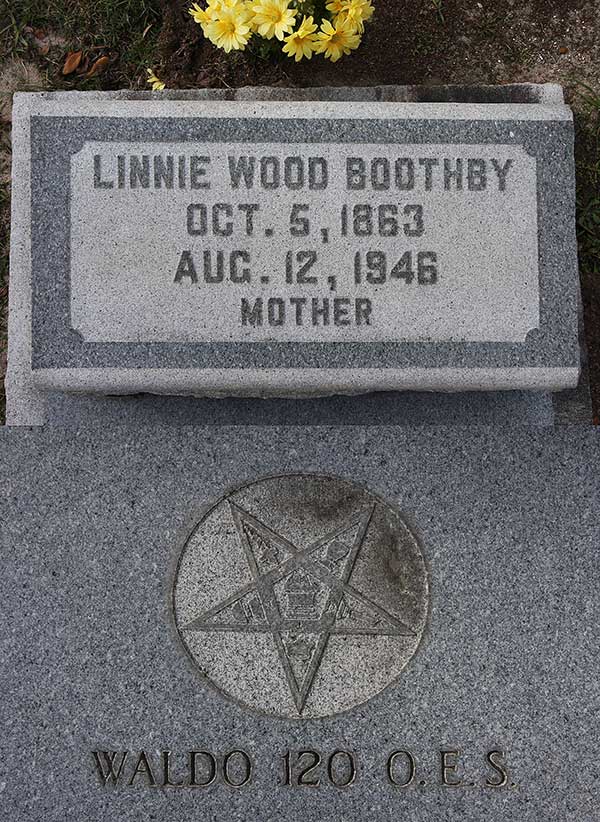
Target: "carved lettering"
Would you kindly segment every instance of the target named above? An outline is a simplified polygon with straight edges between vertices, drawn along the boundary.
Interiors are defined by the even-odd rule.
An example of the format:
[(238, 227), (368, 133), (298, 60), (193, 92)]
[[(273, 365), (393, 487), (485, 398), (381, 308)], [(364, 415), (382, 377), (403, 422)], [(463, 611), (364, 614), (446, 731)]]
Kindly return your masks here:
[(107, 785), (108, 782), (117, 783), (121, 777), (122, 772), (129, 753), (128, 751), (117, 752), (101, 751), (92, 751), (97, 771), (103, 785)]

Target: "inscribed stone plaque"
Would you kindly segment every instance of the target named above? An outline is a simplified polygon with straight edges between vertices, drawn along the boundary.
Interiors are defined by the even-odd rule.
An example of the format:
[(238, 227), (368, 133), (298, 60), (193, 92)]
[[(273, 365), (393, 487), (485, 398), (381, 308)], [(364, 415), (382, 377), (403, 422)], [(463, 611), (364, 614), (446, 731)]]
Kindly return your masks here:
[[(3, 819), (25, 822), (137, 822), (141, 820), (217, 822), (438, 822), (596, 822), (598, 816), (597, 741), (600, 730), (599, 644), (600, 438), (592, 429), (557, 431), (382, 427), (208, 426), (201, 430), (136, 427), (101, 431), (0, 431), (1, 599), (6, 617), (0, 640), (2, 691), (0, 706), (0, 803)], [(401, 672), (408, 654), (402, 621), (420, 644)], [(319, 667), (312, 665), (314, 649), (324, 648)], [(320, 606), (337, 602), (335, 617)], [(357, 620), (366, 627), (363, 646)]]
[(556, 389), (573, 385), (578, 377), (577, 289), (571, 113), (564, 105), (506, 105), (217, 102), (152, 98), (143, 103), (95, 95), (20, 95), (15, 108), (15, 220), (13, 266), (21, 280), (14, 280), (11, 374), (20, 367), (37, 386), (70, 390), (207, 394), (320, 394), (402, 388), (451, 390), (521, 388)]
[(540, 328), (536, 159), (519, 146), (454, 144), (430, 146), (389, 144), (295, 143), (193, 144), (182, 142), (127, 143), (90, 141), (71, 160), (71, 283), (70, 306), (72, 326), (88, 342), (290, 341), (325, 342), (407, 341), (524, 342), (529, 332)]

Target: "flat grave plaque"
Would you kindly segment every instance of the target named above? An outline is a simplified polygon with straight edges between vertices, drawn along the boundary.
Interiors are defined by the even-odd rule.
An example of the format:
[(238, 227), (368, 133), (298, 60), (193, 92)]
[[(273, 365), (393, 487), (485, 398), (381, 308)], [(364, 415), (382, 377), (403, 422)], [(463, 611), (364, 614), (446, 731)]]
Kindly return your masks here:
[(557, 389), (575, 385), (578, 375), (577, 290), (571, 112), (565, 106), (537, 104), (494, 105), (304, 102), (231, 102), (154, 99), (138, 101), (64, 94), (18, 96), (15, 108), (15, 193), (13, 357), (35, 385), (58, 390), (208, 394), (320, 394), (387, 389)]
[(5, 618), (0, 640), (2, 666), (0, 800), (4, 819), (37, 822), (173, 820), (208, 822), (431, 822), (595, 822), (598, 818), (599, 655), (597, 647), (600, 489), (598, 432), (583, 428), (541, 433), (531, 429), (462, 431), (436, 428), (205, 427), (202, 432), (141, 426), (94, 433), (58, 430), (0, 431), (0, 486), (2, 565), (0, 596)]

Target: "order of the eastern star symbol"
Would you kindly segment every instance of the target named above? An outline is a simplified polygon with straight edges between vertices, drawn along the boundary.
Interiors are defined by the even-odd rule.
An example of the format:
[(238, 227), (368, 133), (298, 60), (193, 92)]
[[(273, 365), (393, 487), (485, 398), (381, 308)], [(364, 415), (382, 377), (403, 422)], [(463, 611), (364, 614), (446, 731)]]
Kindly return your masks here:
[(414, 637), (414, 632), (404, 623), (348, 583), (368, 529), (374, 508), (363, 511), (335, 531), (301, 549), (231, 501), (231, 513), (254, 580), (182, 627), (183, 631), (257, 632), (272, 633), (298, 714), (302, 712), (331, 635), (378, 635)]

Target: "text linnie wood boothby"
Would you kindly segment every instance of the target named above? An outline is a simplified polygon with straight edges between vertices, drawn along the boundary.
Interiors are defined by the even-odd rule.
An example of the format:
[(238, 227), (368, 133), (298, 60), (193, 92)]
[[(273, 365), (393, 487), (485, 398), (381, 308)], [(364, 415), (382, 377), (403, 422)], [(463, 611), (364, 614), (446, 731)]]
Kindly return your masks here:
[[(440, 275), (437, 251), (409, 246), (412, 238), (423, 237), (427, 226), (423, 203), (373, 202), (373, 197), (434, 192), (506, 192), (516, 160), (508, 159), (466, 157), (346, 156), (333, 159), (320, 156), (237, 154), (178, 154), (120, 153), (109, 156), (93, 154), (93, 187), (113, 191), (137, 189), (203, 191), (208, 198), (212, 189), (222, 198), (226, 190), (267, 195), (277, 189), (293, 192), (325, 192), (330, 186), (335, 194), (369, 192), (370, 202), (329, 203), (330, 211), (338, 210), (333, 226), (315, 228), (308, 203), (295, 202), (290, 205), (288, 236), (293, 239), (306, 238), (308, 248), (287, 249), (281, 262), (280, 284), (301, 291), (293, 294), (258, 294), (239, 296), (238, 323), (249, 328), (293, 326), (325, 327), (368, 326), (375, 322), (373, 294), (338, 295), (338, 275), (320, 272), (318, 245), (355, 240), (405, 238), (406, 247), (356, 249), (348, 266), (353, 289), (378, 287), (396, 280), (408, 285), (425, 286), (437, 285)], [(229, 239), (228, 248), (217, 248), (208, 244), (179, 251), (172, 283), (197, 285), (229, 283), (264, 288), (277, 285), (276, 262), (254, 271), (251, 251), (235, 241), (260, 235), (264, 244), (276, 234), (272, 227), (262, 227), (259, 221), (269, 202), (189, 202), (184, 222), (189, 238)], [(304, 293), (309, 288), (327, 291), (318, 295)], [(283, 238), (275, 237), (278, 248)]]

